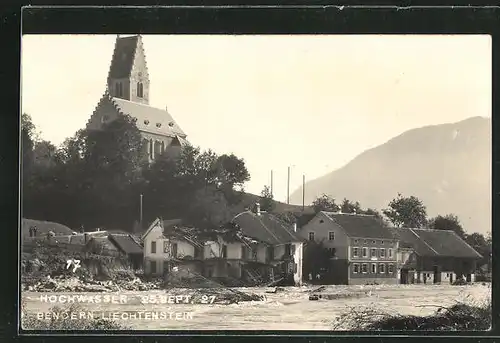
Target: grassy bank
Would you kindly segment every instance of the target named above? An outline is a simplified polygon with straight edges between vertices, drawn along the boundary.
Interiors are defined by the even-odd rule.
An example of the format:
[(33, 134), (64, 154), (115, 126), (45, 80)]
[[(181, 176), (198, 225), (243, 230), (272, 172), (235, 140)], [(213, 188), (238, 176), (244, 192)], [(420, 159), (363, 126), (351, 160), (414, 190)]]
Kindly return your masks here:
[(423, 316), (392, 314), (381, 310), (368, 307), (366, 308), (352, 308), (334, 321), (333, 330), (368, 331), (484, 331), (490, 329), (492, 323), (491, 300), (483, 303), (458, 303), (449, 307), (435, 306), (437, 309), (433, 315)]

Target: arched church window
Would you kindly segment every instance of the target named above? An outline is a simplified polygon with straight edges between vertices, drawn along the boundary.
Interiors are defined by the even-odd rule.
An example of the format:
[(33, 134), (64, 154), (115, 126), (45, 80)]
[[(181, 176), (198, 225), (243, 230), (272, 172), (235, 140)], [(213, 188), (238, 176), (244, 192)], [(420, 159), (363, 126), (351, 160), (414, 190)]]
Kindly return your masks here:
[(143, 84), (140, 82), (138, 82), (137, 85), (137, 96), (141, 98), (143, 97)]
[(123, 86), (121, 82), (117, 82), (115, 86), (115, 96), (118, 97), (122, 97), (123, 95)]

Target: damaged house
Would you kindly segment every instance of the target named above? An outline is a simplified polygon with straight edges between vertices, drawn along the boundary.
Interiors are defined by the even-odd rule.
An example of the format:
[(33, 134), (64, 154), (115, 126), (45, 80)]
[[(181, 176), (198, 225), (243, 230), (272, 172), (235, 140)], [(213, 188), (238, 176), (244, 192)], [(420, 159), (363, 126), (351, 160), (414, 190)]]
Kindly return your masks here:
[(398, 252), (399, 276), (400, 283), (404, 284), (421, 283), (427, 284), (442, 283), (452, 283), (459, 278), (463, 278), (466, 282), (474, 282), (475, 277), (476, 263), (483, 257), (454, 232), (450, 230), (412, 229), (398, 229), (395, 231), (400, 241), (400, 247)]
[(139, 241), (132, 235), (124, 233), (109, 233), (101, 231), (102, 234), (96, 234), (92, 235), (85, 232), (84, 236), (85, 246), (86, 250), (97, 254), (115, 256), (125, 256), (133, 269), (137, 270), (142, 268), (143, 253), (143, 249)]
[(242, 212), (235, 216), (227, 226), (233, 228), (224, 234), (218, 234), (218, 241), (210, 241), (205, 244), (206, 272), (206, 277), (230, 277), (243, 280), (246, 284), (277, 284), (300, 285), (302, 280), (302, 267), (303, 241), (295, 233), (294, 226), (289, 225), (272, 214), (260, 210), (260, 205), (256, 204), (254, 210)]
[(143, 234), (141, 237), (144, 247), (144, 270), (145, 274), (154, 275), (167, 275), (174, 267), (181, 268), (196, 273), (202, 273), (203, 269), (202, 263), (204, 243), (199, 241), (193, 229), (182, 227), (180, 219), (164, 221), (158, 217)]

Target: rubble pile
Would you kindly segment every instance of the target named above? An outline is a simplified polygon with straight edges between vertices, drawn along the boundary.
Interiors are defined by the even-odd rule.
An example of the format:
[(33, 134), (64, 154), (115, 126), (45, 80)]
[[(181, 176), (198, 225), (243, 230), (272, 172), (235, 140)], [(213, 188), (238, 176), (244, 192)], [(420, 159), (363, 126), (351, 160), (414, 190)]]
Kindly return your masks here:
[(126, 290), (135, 291), (142, 291), (160, 289), (160, 282), (144, 282), (137, 278), (130, 280), (119, 280), (114, 281), (110, 280), (106, 281), (97, 280), (89, 278), (72, 277), (68, 278), (61, 276), (56, 277), (46, 276), (48, 277), (31, 285), (25, 285), (23, 290), (38, 292), (90, 292), (114, 292)]

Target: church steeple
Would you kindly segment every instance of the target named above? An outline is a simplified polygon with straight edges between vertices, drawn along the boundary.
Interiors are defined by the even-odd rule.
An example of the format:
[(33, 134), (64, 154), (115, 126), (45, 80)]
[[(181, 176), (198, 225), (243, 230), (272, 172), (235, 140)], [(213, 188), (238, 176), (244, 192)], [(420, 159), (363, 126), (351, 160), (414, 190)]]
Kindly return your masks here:
[(149, 104), (149, 92), (150, 82), (141, 35), (127, 36), (125, 37), (117, 35), (115, 46), (107, 82), (107, 88), (111, 96), (145, 104)]

